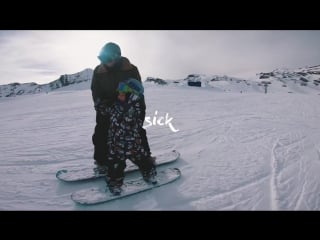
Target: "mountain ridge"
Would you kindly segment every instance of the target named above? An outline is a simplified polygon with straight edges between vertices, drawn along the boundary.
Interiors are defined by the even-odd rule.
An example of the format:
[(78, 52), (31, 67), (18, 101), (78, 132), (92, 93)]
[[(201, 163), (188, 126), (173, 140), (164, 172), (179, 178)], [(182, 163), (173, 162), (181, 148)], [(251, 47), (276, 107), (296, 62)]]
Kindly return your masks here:
[(57, 79), (48, 83), (44, 84), (38, 84), (34, 82), (20, 84), (20, 83), (16, 82), (4, 85), (0, 85), (0, 97), (12, 97), (21, 95), (25, 95), (41, 93), (47, 93), (67, 86), (81, 83), (91, 81), (93, 72), (93, 69), (87, 68), (82, 71), (72, 74), (66, 74), (62, 75)]
[[(151, 83), (159, 85), (169, 85), (180, 86), (201, 87), (210, 88), (217, 92), (237, 92), (241, 93), (250, 92), (260, 92), (264, 93), (273, 92), (284, 92), (291, 93), (296, 92), (303, 93), (307, 93), (311, 91), (315, 91), (319, 92), (320, 88), (320, 65), (315, 65), (315, 66), (300, 68), (292, 70), (284, 68), (282, 69), (276, 69), (270, 72), (261, 72), (256, 74), (256, 78), (249, 80), (241, 78), (221, 75), (189, 74), (185, 79), (167, 80), (151, 77), (146, 78), (145, 83)], [(16, 82), (4, 85), (0, 85), (0, 98), (5, 97), (13, 97), (21, 95), (25, 95), (41, 93), (46, 93), (67, 87), (72, 89), (75, 86), (81, 83), (87, 83), (81, 87), (84, 89), (89, 88), (94, 70), (87, 68), (82, 71), (72, 74), (66, 74), (62, 75), (57, 79), (51, 82), (44, 84), (38, 84), (34, 82), (21, 84)]]

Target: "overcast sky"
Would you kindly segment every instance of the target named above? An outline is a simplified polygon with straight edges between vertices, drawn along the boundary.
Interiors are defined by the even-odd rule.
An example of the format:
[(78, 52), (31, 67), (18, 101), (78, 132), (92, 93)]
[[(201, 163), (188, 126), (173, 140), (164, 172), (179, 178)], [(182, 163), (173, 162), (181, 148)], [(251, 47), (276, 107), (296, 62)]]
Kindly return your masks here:
[(131, 62), (138, 67), (143, 79), (149, 76), (167, 79), (175, 79), (184, 78), (191, 73), (226, 75), (237, 77), (249, 78), (259, 72), (271, 71), (277, 68), (295, 68), (320, 64), (320, 31), (286, 31), (282, 30), (272, 31), (217, 30), (203, 31), (178, 31), (174, 30), (166, 31), (74, 31), (67, 30), (55, 31), (27, 31), (0, 31), (0, 84), (5, 84), (13, 82), (27, 82), (46, 83), (57, 79), (60, 75), (76, 73), (86, 68), (93, 68), (99, 63), (97, 55), (104, 44), (110, 41), (120, 44), (122, 55), (128, 57)]

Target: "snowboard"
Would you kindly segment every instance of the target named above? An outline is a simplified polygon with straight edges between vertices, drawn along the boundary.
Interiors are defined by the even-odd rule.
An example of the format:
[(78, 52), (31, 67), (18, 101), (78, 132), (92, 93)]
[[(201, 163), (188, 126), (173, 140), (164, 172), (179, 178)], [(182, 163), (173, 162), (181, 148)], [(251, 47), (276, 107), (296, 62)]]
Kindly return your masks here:
[[(99, 178), (105, 176), (105, 174), (101, 174), (97, 173), (94, 171), (94, 167), (90, 166), (87, 166), (89, 167), (70, 169), (64, 169), (57, 171), (56, 176), (57, 179), (67, 182), (71, 182), (80, 181)], [(176, 161), (179, 158), (180, 154), (178, 151), (174, 150), (169, 152), (168, 152), (157, 155), (156, 154), (156, 159), (155, 161), (157, 166)], [(134, 164), (131, 161), (127, 160), (127, 166), (125, 170), (126, 173), (136, 171), (138, 170), (138, 167)]]
[(135, 194), (161, 186), (172, 182), (176, 180), (181, 176), (181, 171), (177, 168), (168, 168), (157, 172), (157, 178), (158, 182), (155, 184), (148, 183), (144, 181), (142, 177), (131, 180), (125, 180), (120, 195), (114, 195), (108, 190), (107, 186), (103, 187), (104, 188), (94, 187), (85, 189), (74, 192), (71, 195), (71, 199), (75, 202), (79, 204), (85, 205), (89, 205), (107, 202), (113, 200), (123, 198)]

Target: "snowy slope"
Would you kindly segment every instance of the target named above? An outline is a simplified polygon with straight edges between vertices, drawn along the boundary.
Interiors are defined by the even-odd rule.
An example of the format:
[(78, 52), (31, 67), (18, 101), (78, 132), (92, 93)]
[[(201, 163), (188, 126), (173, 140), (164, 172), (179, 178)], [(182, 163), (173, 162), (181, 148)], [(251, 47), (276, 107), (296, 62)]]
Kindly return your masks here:
[(147, 129), (148, 136), (152, 151), (158, 153), (173, 149), (179, 150), (182, 158), (170, 166), (180, 168), (183, 176), (174, 183), (120, 200), (90, 207), (78, 206), (70, 199), (70, 192), (92, 186), (105, 186), (102, 179), (80, 183), (64, 183), (57, 180), (54, 175), (58, 169), (68, 167), (91, 166), (93, 151), (91, 139), (95, 124), (95, 118), (90, 89), (74, 91), (69, 87), (69, 91), (55, 91), (44, 94), (0, 99), (0, 153), (0, 210), (7, 210), (233, 210), (320, 210), (320, 136), (319, 119), (320, 113), (318, 93), (306, 87), (306, 94), (281, 92), (266, 94), (262, 92), (254, 92), (243, 94), (232, 92), (219, 92), (211, 88), (203, 88), (145, 83), (147, 114), (152, 120), (157, 110), (157, 117), (168, 115), (173, 118), (172, 125), (180, 131), (172, 132), (168, 126), (152, 126)]

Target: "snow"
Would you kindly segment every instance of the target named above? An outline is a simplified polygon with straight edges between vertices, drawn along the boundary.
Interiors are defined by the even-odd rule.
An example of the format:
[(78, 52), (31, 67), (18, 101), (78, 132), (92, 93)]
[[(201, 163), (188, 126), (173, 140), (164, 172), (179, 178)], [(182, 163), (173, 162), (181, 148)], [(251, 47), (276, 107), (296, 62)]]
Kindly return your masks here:
[[(161, 86), (151, 83), (145, 83), (147, 114), (152, 119), (157, 110), (157, 117), (165, 116), (167, 112), (172, 119), (172, 125), (180, 131), (174, 132), (166, 125), (161, 126), (157, 125), (147, 128), (148, 139), (154, 154), (176, 149), (181, 153), (180, 159), (169, 165), (180, 168), (182, 174), (181, 178), (170, 184), (135, 195), (107, 203), (91, 206), (76, 205), (70, 198), (72, 192), (89, 187), (102, 187), (106, 184), (100, 179), (78, 183), (65, 183), (56, 179), (55, 174), (60, 168), (71, 168), (93, 165), (93, 147), (91, 139), (95, 124), (95, 114), (88, 83), (79, 83), (76, 90), (69, 85), (67, 90), (4, 98), (0, 98), (0, 137), (0, 210), (7, 210), (320, 210), (320, 168), (319, 89), (296, 86), (299, 91), (289, 94), (287, 89), (273, 83), (268, 94), (263, 94), (263, 88), (258, 91), (245, 92), (235, 91), (218, 91), (214, 88), (203, 88), (171, 85)], [(128, 179), (140, 175), (136, 173), (127, 175)], [(163, 166), (158, 169), (169, 167)]]

